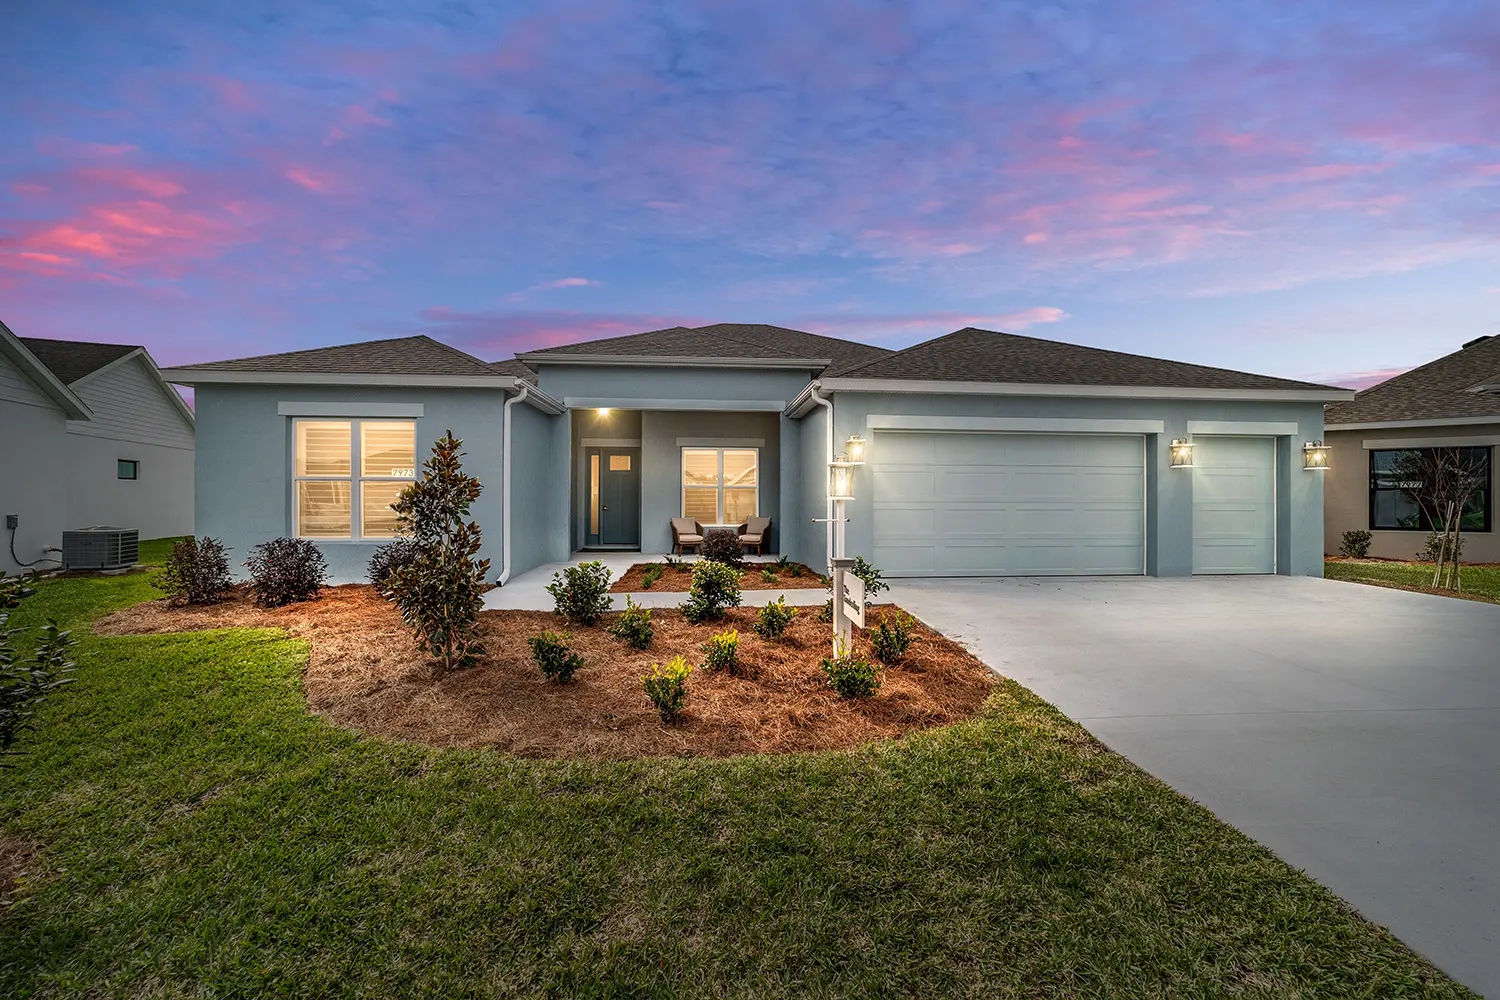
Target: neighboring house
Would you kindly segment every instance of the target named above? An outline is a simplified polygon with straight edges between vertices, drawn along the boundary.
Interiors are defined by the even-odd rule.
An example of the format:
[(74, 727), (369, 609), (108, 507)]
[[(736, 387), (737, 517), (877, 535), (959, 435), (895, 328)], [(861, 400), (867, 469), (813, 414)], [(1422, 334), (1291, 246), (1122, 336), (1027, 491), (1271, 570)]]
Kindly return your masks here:
[(1352, 400), (1330, 407), (1324, 416), (1332, 466), (1326, 491), (1326, 550), (1338, 553), (1343, 531), (1364, 528), (1372, 532), (1371, 556), (1412, 559), (1424, 546), (1431, 526), (1418, 507), (1403, 496), (1395, 473), (1402, 451), (1441, 447), (1468, 448), (1483, 479), (1463, 518), (1464, 559), (1479, 562), (1500, 562), (1500, 535), (1496, 534), (1494, 492), (1494, 450), (1500, 443), (1500, 340), (1500, 336), (1471, 340), (1460, 350), (1358, 393)]
[[(14, 558), (9, 549), (11, 533), (8, 528), (2, 566), (13, 573), (22, 563), (37, 563), (39, 568), (57, 568), (56, 551), (64, 529), (100, 525), (136, 528), (143, 539), (193, 533), (194, 416), (175, 389), (163, 380), (149, 354), (140, 346), (19, 338), (0, 325), (0, 404), (3, 408), (4, 485), (0, 487), (0, 514), (18, 514)], [(67, 396), (56, 396), (60, 385)]]
[[(466, 466), (487, 488), (474, 510), (498, 579), (592, 548), (668, 550), (671, 516), (730, 526), (756, 514), (774, 519), (768, 548), (822, 569), (829, 554), (828, 462), (857, 433), (869, 444), (847, 508), (847, 553), (868, 557), (889, 576), (1264, 573), (1320, 575), (1322, 568), (1323, 473), (1303, 471), (1303, 443), (1322, 438), (1324, 404), (1353, 397), (1348, 390), (967, 328), (899, 352), (772, 326), (719, 324), (664, 330), (539, 350), (490, 364), (422, 336), (172, 368), (165, 377), (195, 387), (199, 437), (197, 520), (199, 533), (223, 538), (241, 561), (251, 545), (285, 534), (319, 539), (337, 581), (358, 580), (373, 549), (396, 533), (388, 503), (419, 470), (433, 441), (449, 429), (465, 440)], [(1192, 440), (1195, 468), (1172, 468), (1172, 440)]]

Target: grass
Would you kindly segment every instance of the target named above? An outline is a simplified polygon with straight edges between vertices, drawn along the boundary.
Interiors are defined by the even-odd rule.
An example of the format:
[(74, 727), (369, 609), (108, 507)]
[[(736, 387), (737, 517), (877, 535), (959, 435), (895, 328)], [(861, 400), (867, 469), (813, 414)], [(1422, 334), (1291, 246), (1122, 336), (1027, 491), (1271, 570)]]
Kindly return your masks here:
[[(1332, 579), (1434, 592), (1431, 587), (1434, 571), (1433, 563), (1383, 561), (1379, 560), (1340, 560), (1325, 560), (1325, 577)], [(1461, 566), (1463, 596), (1500, 604), (1500, 566), (1494, 565)]]
[(111, 639), (88, 635), (87, 622), (108, 610), (153, 597), (146, 574), (47, 581), (12, 624), (35, 624), (50, 616), (80, 630), (78, 681), (49, 702), (15, 769), (0, 773), (0, 829), (41, 849), (16, 903), (0, 920), (0, 995), (11, 997), (535, 996), (612, 997), (1460, 997), (1471, 996), (1268, 852), (1117, 757), (1023, 688), (1007, 682), (977, 719), (895, 742), (830, 754), (598, 763), (529, 762), (486, 751), (440, 751), (355, 737), (306, 714), (300, 692), (305, 644), (262, 629)]

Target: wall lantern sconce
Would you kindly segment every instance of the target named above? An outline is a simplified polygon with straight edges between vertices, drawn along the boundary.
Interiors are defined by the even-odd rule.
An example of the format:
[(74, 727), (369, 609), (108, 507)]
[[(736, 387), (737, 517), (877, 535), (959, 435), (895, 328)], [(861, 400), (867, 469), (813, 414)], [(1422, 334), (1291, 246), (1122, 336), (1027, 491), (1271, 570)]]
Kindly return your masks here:
[(1304, 443), (1304, 470), (1311, 471), (1325, 471), (1330, 468), (1329, 459), (1329, 448), (1321, 441)]
[(829, 499), (840, 501), (853, 499), (853, 464), (847, 460), (845, 455), (840, 454), (829, 465)]
[(1170, 446), (1170, 468), (1193, 468), (1193, 458), (1192, 453), (1193, 443), (1185, 439), (1172, 439)]
[(867, 443), (858, 433), (850, 436), (846, 444), (846, 458), (849, 463), (855, 465), (865, 464), (866, 447)]

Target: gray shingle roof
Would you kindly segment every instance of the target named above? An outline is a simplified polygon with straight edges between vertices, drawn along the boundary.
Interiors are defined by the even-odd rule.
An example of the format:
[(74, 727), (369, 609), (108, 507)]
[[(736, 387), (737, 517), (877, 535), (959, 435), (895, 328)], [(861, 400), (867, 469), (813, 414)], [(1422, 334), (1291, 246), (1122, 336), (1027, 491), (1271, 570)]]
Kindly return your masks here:
[(710, 358), (826, 359), (832, 362), (826, 369), (832, 371), (884, 357), (891, 352), (884, 348), (763, 324), (741, 324), (719, 323), (696, 328), (674, 327), (637, 334), (569, 344), (528, 353), (528, 362), (544, 361), (547, 357), (590, 356)]
[(1500, 395), (1468, 391), (1476, 385), (1500, 383), (1500, 336), (1493, 336), (1359, 392), (1352, 400), (1329, 407), (1325, 413), (1325, 424), (1336, 424), (1483, 417), (1493, 417), (1500, 423)]
[(128, 345), (32, 338), (18, 338), (35, 357), (40, 361), (64, 384), (71, 384), (123, 357), (142, 348), (138, 345)]
[(515, 357), (489, 363), (487, 367), (495, 374), (507, 375), (528, 380), (534, 383), (538, 374), (523, 362)]
[(195, 370), (327, 374), (489, 376), (497, 374), (486, 362), (423, 335), (366, 342), (181, 366)]
[(1319, 390), (1332, 388), (1317, 384), (1241, 372), (980, 329), (969, 327), (842, 372), (843, 377), (853, 378), (1207, 389)]

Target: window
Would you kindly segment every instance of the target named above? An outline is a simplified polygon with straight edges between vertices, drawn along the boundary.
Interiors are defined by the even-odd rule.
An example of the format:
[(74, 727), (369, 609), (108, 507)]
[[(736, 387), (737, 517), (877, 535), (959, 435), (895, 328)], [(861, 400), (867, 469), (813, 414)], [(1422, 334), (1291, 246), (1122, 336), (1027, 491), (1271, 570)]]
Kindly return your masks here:
[(136, 460), (127, 460), (121, 459), (117, 461), (117, 479), (122, 480), (138, 480), (139, 476), (139, 462)]
[[(1370, 455), (1370, 528), (1377, 530), (1432, 531), (1433, 527), (1429, 519), (1419, 506), (1402, 493), (1403, 488), (1412, 489), (1421, 484), (1411, 478), (1409, 456), (1417, 454), (1419, 450), (1371, 450)], [(1491, 449), (1487, 447), (1458, 448), (1460, 461), (1479, 478), (1479, 486), (1463, 512), (1461, 528), (1465, 531), (1491, 531)]]
[(754, 449), (724, 449), (684, 448), (682, 452), (682, 515), (707, 524), (738, 524), (758, 514), (758, 451)]
[(397, 535), (396, 516), (389, 506), (415, 477), (415, 424), (409, 421), (362, 420), (299, 420), (294, 423), (295, 450), (294, 473), (296, 535), (314, 539), (391, 538)]

